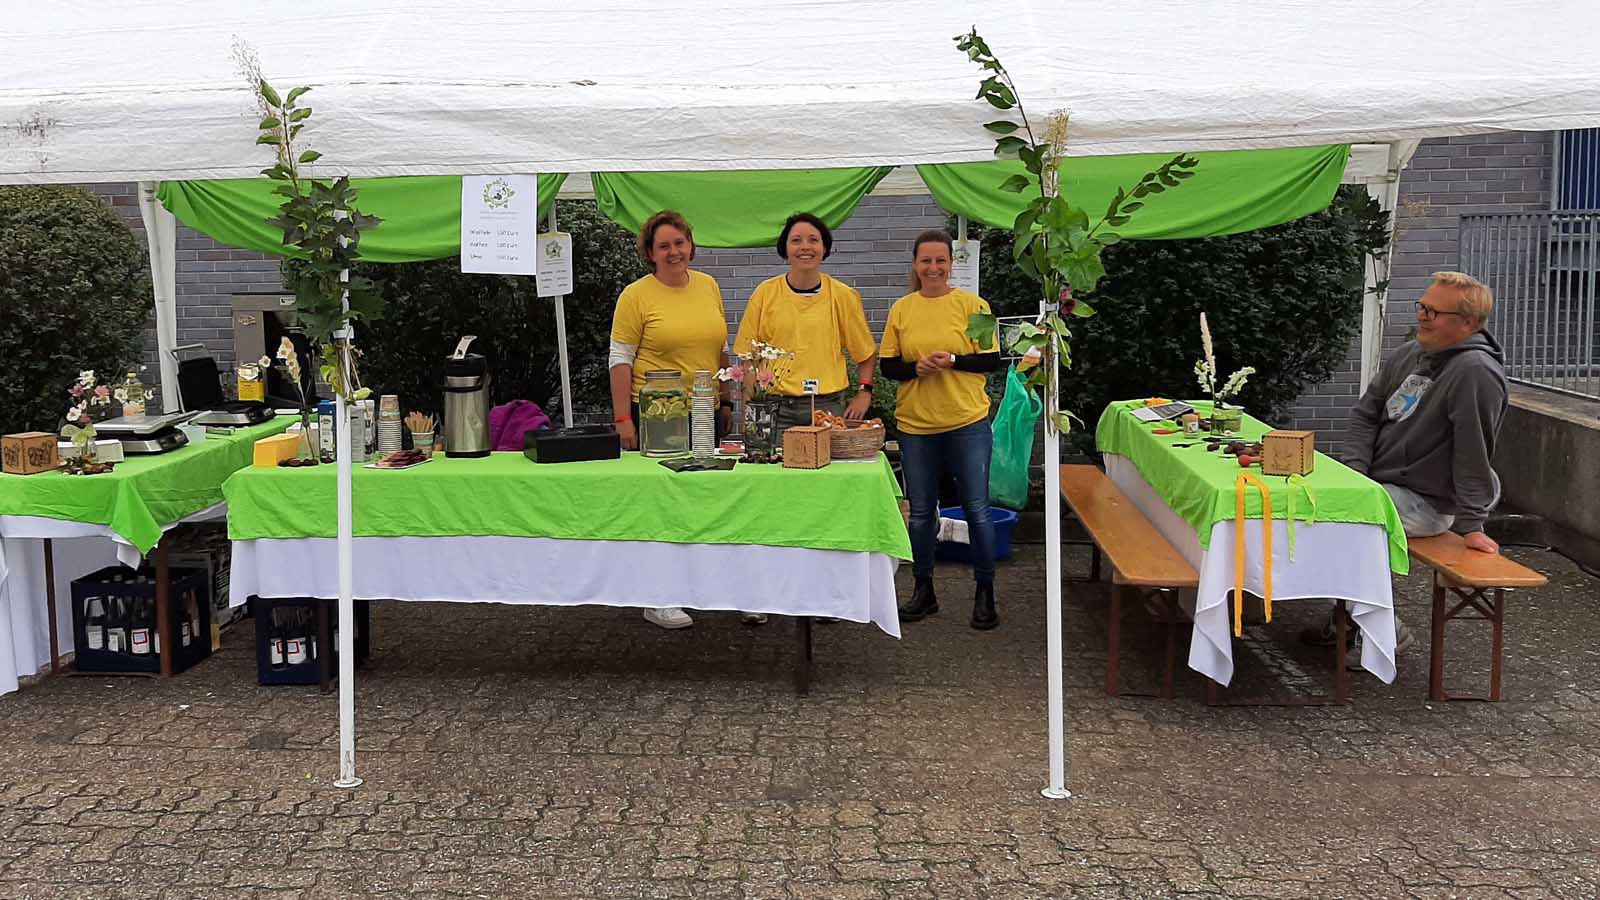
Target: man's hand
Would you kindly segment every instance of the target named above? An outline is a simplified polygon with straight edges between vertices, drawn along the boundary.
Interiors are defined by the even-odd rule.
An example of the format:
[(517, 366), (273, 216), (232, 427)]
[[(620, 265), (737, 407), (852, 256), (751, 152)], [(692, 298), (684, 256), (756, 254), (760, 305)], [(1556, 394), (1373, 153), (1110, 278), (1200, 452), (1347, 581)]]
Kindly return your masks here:
[(1480, 531), (1463, 535), (1466, 546), (1473, 550), (1486, 553), (1498, 553), (1499, 545), (1485, 533)]
[(848, 422), (859, 422), (864, 419), (872, 400), (872, 395), (865, 391), (859, 391), (848, 403), (845, 410), (844, 417)]

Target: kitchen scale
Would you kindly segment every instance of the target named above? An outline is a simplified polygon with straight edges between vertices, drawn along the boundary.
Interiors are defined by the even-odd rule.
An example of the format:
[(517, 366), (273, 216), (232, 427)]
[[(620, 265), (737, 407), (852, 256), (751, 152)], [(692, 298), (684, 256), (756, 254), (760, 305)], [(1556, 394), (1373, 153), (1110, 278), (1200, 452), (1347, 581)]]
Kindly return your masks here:
[(263, 423), (273, 418), (277, 414), (274, 410), (263, 403), (251, 401), (230, 401), (224, 400), (197, 414), (193, 420), (192, 424), (203, 426), (247, 427)]
[(125, 454), (157, 454), (181, 448), (188, 443), (188, 438), (177, 426), (188, 421), (196, 415), (192, 411), (160, 415), (144, 415), (115, 418), (96, 423), (94, 427), (100, 435), (120, 440)]

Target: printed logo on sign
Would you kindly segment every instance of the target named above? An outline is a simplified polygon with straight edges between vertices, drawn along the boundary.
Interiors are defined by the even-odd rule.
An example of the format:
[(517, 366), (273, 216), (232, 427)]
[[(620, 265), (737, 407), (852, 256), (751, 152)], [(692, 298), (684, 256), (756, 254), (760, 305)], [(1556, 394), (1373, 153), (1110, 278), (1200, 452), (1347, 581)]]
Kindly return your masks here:
[(558, 241), (551, 240), (546, 242), (544, 246), (544, 253), (546, 257), (552, 260), (560, 260), (563, 254), (562, 244)]
[(1386, 404), (1386, 415), (1388, 420), (1397, 422), (1406, 420), (1412, 415), (1433, 383), (1433, 379), (1419, 374), (1412, 374), (1405, 379), (1397, 390), (1391, 395)]
[(482, 195), (484, 204), (491, 209), (504, 209), (508, 207), (512, 198), (516, 195), (516, 191), (502, 178), (497, 178), (485, 184)]

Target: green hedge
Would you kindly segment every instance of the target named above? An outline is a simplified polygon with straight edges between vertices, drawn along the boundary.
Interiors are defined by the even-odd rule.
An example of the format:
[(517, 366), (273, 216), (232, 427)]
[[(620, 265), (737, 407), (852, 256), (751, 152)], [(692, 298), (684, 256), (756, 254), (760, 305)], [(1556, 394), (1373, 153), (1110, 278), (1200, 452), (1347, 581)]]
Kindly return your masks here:
[(93, 194), (72, 186), (0, 186), (0, 432), (56, 431), (69, 404), (66, 391), (81, 369), (94, 369), (102, 383), (114, 382), (143, 356), (145, 326), (154, 309), (143, 246), (115, 212)]

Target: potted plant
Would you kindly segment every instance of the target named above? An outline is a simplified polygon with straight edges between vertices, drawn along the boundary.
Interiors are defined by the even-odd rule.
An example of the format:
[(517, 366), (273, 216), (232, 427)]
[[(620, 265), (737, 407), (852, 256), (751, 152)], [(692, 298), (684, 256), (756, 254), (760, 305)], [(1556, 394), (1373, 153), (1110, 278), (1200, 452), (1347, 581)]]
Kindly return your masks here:
[(1253, 367), (1243, 367), (1237, 370), (1219, 387), (1216, 380), (1217, 374), (1213, 342), (1205, 314), (1201, 312), (1200, 323), (1203, 357), (1196, 362), (1194, 370), (1200, 386), (1212, 400), (1211, 427), (1212, 434), (1229, 434), (1238, 432), (1242, 421), (1242, 409), (1228, 405), (1227, 401), (1237, 396), (1243, 388), (1249, 376), (1256, 371)]

